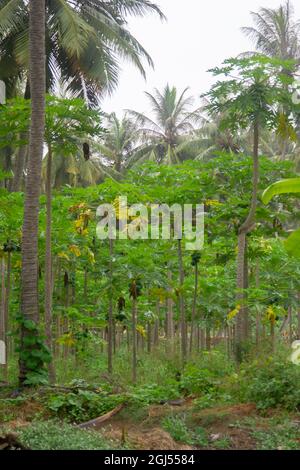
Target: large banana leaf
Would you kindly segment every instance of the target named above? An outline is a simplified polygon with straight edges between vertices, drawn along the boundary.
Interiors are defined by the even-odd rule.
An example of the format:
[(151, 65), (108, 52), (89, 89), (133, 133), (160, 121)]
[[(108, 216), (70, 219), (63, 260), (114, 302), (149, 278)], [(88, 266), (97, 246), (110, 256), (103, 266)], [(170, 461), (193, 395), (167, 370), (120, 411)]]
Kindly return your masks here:
[(287, 251), (290, 255), (295, 257), (300, 258), (300, 229), (296, 230), (298, 231), (293, 232), (285, 242), (285, 247)]
[(293, 179), (288, 179), (279, 181), (273, 184), (267, 188), (264, 192), (262, 196), (262, 200), (264, 204), (268, 204), (274, 196), (282, 194), (295, 193), (300, 193), (300, 178), (291, 178)]
[[(282, 194), (295, 193), (300, 193), (300, 178), (293, 178), (279, 181), (275, 183), (269, 187), (265, 190), (262, 196), (262, 200), (264, 204), (268, 204), (274, 196)], [(291, 234), (285, 242), (285, 247), (287, 251), (290, 255), (295, 257), (300, 258), (300, 229)]]

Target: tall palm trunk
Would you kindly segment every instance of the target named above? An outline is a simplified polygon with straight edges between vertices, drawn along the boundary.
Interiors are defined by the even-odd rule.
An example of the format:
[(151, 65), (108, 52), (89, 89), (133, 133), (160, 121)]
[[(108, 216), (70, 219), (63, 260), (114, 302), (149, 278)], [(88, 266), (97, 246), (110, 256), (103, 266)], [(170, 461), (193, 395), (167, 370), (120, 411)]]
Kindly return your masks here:
[[(51, 352), (53, 348), (52, 339), (52, 323), (53, 291), (53, 287), (52, 244), (52, 172), (52, 150), (51, 145), (48, 144), (47, 172), (46, 177), (46, 207), (47, 211), (46, 222), (46, 244), (45, 267), (45, 306), (46, 344)], [(49, 365), (49, 378), (51, 383), (55, 383), (55, 371), (53, 361)]]
[[(45, 121), (45, 91), (46, 87), (45, 52), (45, 0), (30, 0), (30, 18), (29, 22), (30, 50), (30, 78), (31, 100), (31, 118), (29, 144), (28, 175), (26, 181), (24, 216), (22, 239), (22, 264), (21, 287), (21, 313), (24, 320), (31, 320), (37, 324), (39, 316), (38, 295), (38, 230), (39, 202), (41, 178)], [(19, 379), (22, 385), (29, 371), (25, 361), (21, 358)], [(21, 322), (21, 352), (25, 347), (25, 339), (31, 334)]]
[(248, 217), (239, 229), (238, 240), (237, 271), (237, 301), (240, 306), (240, 310), (237, 316), (236, 326), (235, 351), (236, 360), (240, 363), (243, 353), (243, 343), (247, 338), (247, 326), (248, 322), (247, 315), (247, 309), (245, 306), (245, 295), (244, 291), (245, 287), (245, 275), (246, 251), (247, 247), (246, 238), (248, 233), (250, 233), (254, 225), (257, 206), (257, 202), (259, 179), (259, 125), (257, 120), (254, 124), (253, 141), (253, 177), (252, 198)]

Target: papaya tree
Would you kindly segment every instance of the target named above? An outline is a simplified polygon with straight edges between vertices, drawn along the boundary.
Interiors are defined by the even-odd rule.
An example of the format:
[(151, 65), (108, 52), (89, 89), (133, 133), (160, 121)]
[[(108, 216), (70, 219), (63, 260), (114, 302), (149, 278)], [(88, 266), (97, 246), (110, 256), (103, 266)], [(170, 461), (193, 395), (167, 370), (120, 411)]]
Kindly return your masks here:
[(224, 62), (223, 67), (212, 69), (212, 73), (218, 80), (205, 96), (209, 100), (209, 104), (206, 108), (209, 113), (222, 115), (221, 128), (230, 130), (235, 134), (248, 128), (252, 133), (253, 149), (252, 153), (253, 167), (252, 180), (252, 194), (247, 217), (238, 229), (237, 272), (237, 302), (240, 306), (236, 321), (235, 355), (238, 361), (242, 360), (244, 344), (248, 337), (248, 313), (245, 304), (245, 289), (247, 285), (246, 267), (247, 253), (247, 238), (255, 227), (260, 173), (259, 169), (260, 135), (263, 129), (275, 130), (283, 139), (296, 139), (296, 134), (293, 127), (291, 111), (294, 107), (289, 89), (294, 80), (282, 71), (292, 69), (294, 61), (282, 61), (259, 56), (245, 59), (229, 59)]

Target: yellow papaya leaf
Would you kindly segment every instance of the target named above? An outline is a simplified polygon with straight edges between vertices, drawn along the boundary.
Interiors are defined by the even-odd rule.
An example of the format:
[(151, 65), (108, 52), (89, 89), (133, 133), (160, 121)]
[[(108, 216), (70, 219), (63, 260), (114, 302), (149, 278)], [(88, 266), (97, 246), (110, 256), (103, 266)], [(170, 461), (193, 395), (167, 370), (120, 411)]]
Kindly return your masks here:
[(64, 345), (70, 347), (74, 346), (76, 343), (76, 341), (72, 334), (73, 333), (68, 333), (63, 335), (55, 341), (60, 345)]
[(236, 317), (239, 312), (241, 308), (241, 306), (240, 305), (236, 305), (238, 306), (227, 315), (227, 319), (230, 320)]
[(266, 311), (266, 316), (269, 321), (274, 323), (276, 319), (276, 312), (275, 312), (273, 307), (271, 306), (269, 306)]
[(136, 330), (142, 337), (146, 338), (147, 334), (145, 328), (141, 325), (137, 325)]
[(206, 205), (210, 207), (217, 207), (222, 206), (222, 202), (221, 204), (218, 200), (211, 199), (206, 201)]
[(65, 260), (70, 261), (70, 259), (68, 255), (64, 252), (60, 252), (59, 254), (58, 252), (58, 257), (62, 259), (67, 259)]
[(89, 249), (87, 249), (87, 253), (89, 261), (91, 264), (95, 264), (95, 256), (93, 252)]
[(69, 249), (71, 253), (75, 255), (76, 257), (80, 257), (81, 256), (81, 252), (79, 248), (77, 247), (79, 246), (74, 245), (70, 245)]

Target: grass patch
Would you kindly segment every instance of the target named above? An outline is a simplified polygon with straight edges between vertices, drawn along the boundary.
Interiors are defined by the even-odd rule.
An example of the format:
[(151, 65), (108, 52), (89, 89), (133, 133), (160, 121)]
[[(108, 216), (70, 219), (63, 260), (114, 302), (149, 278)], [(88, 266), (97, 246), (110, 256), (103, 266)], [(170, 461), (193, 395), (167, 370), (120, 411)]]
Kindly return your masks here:
[(89, 431), (77, 428), (69, 424), (62, 422), (56, 422), (49, 421), (34, 423), (19, 432), (19, 440), (24, 446), (32, 450), (107, 450), (116, 448), (115, 445), (112, 441), (108, 441), (100, 434), (93, 431)]

